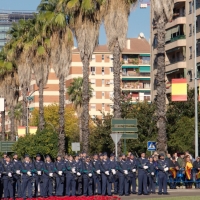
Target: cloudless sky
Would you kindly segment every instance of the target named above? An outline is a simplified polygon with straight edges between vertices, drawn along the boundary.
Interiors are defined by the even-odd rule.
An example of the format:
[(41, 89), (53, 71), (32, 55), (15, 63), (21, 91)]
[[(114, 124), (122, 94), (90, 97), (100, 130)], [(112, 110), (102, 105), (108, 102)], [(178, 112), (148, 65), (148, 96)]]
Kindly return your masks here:
[[(132, 11), (131, 12), (129, 19), (129, 26), (128, 33), (127, 37), (131, 38), (134, 37), (138, 37), (139, 33), (142, 32), (143, 32), (147, 40), (149, 40), (150, 34), (150, 9), (149, 7), (145, 9), (140, 9), (139, 6), (134, 10)], [(0, 0), (0, 12), (2, 12), (4, 10), (28, 10), (35, 11), (37, 7), (40, 2), (40, 0)], [(100, 29), (100, 34), (99, 43), (102, 44), (106, 44), (106, 36), (104, 26), (103, 28), (103, 24)]]

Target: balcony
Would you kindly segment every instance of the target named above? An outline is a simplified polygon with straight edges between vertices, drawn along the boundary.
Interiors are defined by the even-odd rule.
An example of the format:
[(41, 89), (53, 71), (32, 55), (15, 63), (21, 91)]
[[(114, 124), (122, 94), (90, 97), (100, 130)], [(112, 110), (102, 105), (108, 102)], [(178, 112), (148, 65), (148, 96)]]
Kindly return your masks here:
[(140, 91), (145, 90), (143, 91), (147, 90), (150, 90), (150, 83), (134, 82), (123, 82), (121, 85), (122, 90), (133, 91)]
[(147, 101), (151, 101), (151, 97), (149, 96), (145, 96), (143, 97), (132, 97), (131, 103), (132, 102), (140, 102)]
[(171, 38), (171, 39), (167, 44), (166, 42), (165, 50), (167, 51), (174, 48), (179, 47), (187, 46), (186, 45), (186, 36), (184, 35), (180, 35), (178, 36), (177, 36), (173, 38)]
[(171, 71), (177, 69), (182, 68), (186, 69), (186, 62), (185, 58), (180, 58), (182, 59), (176, 59), (172, 61), (169, 61), (165, 63), (166, 68), (166, 72), (169, 71)]
[(177, 3), (185, 2), (187, 0), (174, 0), (174, 4)]
[(186, 20), (185, 13), (174, 13), (174, 20), (173, 18), (172, 22), (168, 22), (166, 25), (166, 29), (168, 29), (179, 24), (186, 24)]
[(139, 65), (139, 58), (129, 58), (127, 59), (123, 59), (122, 61), (122, 65), (125, 64)]
[(122, 76), (125, 77), (150, 77), (150, 73), (140, 73), (132, 71), (127, 71), (129, 72), (122, 72)]

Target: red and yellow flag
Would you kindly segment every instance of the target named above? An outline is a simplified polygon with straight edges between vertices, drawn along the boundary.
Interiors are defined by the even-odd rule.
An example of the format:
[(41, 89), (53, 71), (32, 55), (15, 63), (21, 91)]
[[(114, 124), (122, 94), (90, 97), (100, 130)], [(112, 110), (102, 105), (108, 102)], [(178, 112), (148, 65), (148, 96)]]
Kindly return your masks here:
[(185, 171), (186, 179), (191, 180), (191, 171), (193, 166), (191, 162), (187, 162), (186, 164)]
[(172, 91), (171, 95), (172, 97), (172, 101), (187, 101), (187, 80), (185, 79), (172, 79)]
[(200, 172), (199, 172), (197, 173), (196, 174), (196, 179), (200, 179)]
[(176, 169), (171, 167), (170, 168), (170, 173), (171, 173), (173, 178), (175, 179), (177, 174)]

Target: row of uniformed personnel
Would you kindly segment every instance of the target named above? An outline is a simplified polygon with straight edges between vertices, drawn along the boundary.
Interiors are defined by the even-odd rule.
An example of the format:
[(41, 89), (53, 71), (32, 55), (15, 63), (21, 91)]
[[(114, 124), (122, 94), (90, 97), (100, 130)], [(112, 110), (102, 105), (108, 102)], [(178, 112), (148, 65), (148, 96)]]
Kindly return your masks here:
[(35, 186), (34, 192), (36, 196), (46, 197), (55, 195), (58, 196), (69, 196), (82, 195), (86, 196), (99, 195), (112, 195), (111, 191), (113, 185), (114, 194), (125, 195), (136, 194), (136, 170), (138, 177), (138, 195), (142, 194), (147, 195), (150, 193), (155, 193), (155, 173), (158, 169), (159, 185), (159, 190), (158, 194), (167, 194), (167, 172), (169, 169), (168, 162), (164, 159), (164, 155), (160, 155), (160, 159), (155, 167), (152, 157), (150, 157), (149, 160), (145, 158), (145, 153), (142, 153), (140, 158), (136, 159), (132, 153), (128, 159), (124, 154), (120, 156), (117, 162), (113, 154), (111, 154), (109, 159), (106, 152), (102, 155), (94, 154), (92, 159), (83, 153), (81, 157), (77, 154), (75, 157), (66, 155), (63, 161), (61, 156), (57, 156), (57, 160), (53, 163), (49, 155), (45, 157), (45, 162), (42, 161), (40, 154), (36, 154), (36, 159), (33, 163), (27, 154), (22, 162), (19, 160), (17, 154), (14, 154), (12, 162), (9, 156), (5, 156), (0, 165), (0, 171), (3, 189), (4, 198), (13, 198), (16, 196), (26, 199), (28, 193), (28, 198), (32, 198), (33, 194), (32, 187), (33, 189), (33, 182)]

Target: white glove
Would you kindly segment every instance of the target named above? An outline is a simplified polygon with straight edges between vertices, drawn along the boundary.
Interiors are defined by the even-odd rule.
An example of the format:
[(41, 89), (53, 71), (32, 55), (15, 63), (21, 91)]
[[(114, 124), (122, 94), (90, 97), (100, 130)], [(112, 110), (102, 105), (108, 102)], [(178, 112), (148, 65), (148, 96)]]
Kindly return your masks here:
[(151, 175), (154, 176), (154, 172), (152, 172)]
[(114, 169), (112, 169), (112, 173), (115, 175), (116, 174), (116, 170)]
[(20, 170), (16, 170), (16, 174), (20, 174)]
[(28, 176), (32, 176), (31, 172), (29, 170), (27, 173)]
[(75, 168), (72, 168), (72, 173), (74, 173), (75, 175), (76, 172)]
[(148, 166), (144, 166), (144, 169), (148, 169)]
[(58, 173), (61, 177), (63, 172), (62, 171), (58, 171)]
[(77, 176), (81, 176), (81, 173), (79, 172), (77, 172)]
[(99, 174), (100, 174), (100, 170), (97, 170), (96, 173)]
[(132, 169), (132, 172), (136, 172), (136, 169)]
[(52, 177), (53, 177), (53, 173), (49, 173), (49, 176)]
[(105, 174), (108, 175), (109, 175), (109, 171), (105, 171)]
[(91, 177), (92, 177), (92, 173), (89, 173), (88, 176)]
[(12, 174), (10, 173), (7, 174), (9, 175), (7, 176), (12, 177)]
[(169, 170), (169, 168), (167, 167), (165, 168), (164, 169), (165, 172)]
[(40, 175), (41, 175), (41, 171), (38, 171), (37, 174)]
[(0, 176), (1, 178), (1, 173)]
[(128, 171), (126, 170), (124, 170), (124, 174), (128, 174)]

